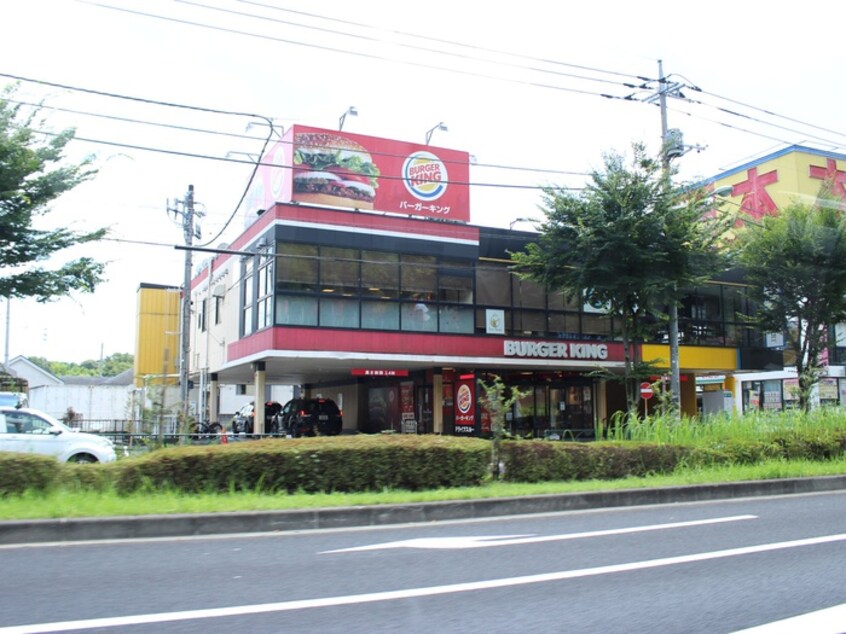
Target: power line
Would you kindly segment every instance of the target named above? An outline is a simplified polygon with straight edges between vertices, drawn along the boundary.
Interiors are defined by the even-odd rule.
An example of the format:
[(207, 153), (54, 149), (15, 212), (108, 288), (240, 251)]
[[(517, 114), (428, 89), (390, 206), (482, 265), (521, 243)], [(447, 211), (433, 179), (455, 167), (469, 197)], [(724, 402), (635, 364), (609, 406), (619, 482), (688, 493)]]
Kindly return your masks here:
[(499, 54), (535, 62), (545, 63), (607, 74), (614, 76), (636, 79), (642, 81), (648, 81), (648, 78), (630, 74), (591, 67), (542, 58), (538, 58), (517, 53), (482, 47), (444, 39), (434, 36), (417, 34), (411, 32), (378, 28), (367, 24), (296, 10), (270, 5), (260, 2), (248, 0), (237, 0), (241, 3), (319, 19), (393, 34), (446, 44), (457, 47)]
[(49, 81), (30, 78), (12, 74), (0, 72), (0, 77), (31, 83), (35, 83), (60, 89), (137, 102), (147, 104), (214, 114), (247, 117), (261, 119), (273, 129), (273, 121), (264, 115), (253, 113), (231, 111), (212, 108), (151, 99), (126, 95), (99, 90), (68, 85)]
[[(212, 6), (189, 0), (174, 0), (178, 3), (224, 13), (303, 28), (346, 37), (381, 43), (387, 43), (404, 48), (476, 61), (491, 62), (495, 61), (466, 54), (461, 54), (403, 42), (390, 42), (378, 38), (295, 22)], [(527, 70), (583, 80), (622, 86), (629, 88), (637, 88), (636, 84), (569, 73), (505, 62), (494, 62), (500, 65)], [(534, 61), (550, 62), (526, 56), (520, 56), (505, 52), (464, 45), (464, 47), (479, 51), (491, 52)], [(369, 25), (347, 21), (339, 21), (348, 24), (374, 30), (379, 30)], [(424, 36), (405, 32), (394, 32), (401, 35), (430, 40)], [(457, 46), (460, 44), (437, 38), (431, 38), (432, 41)], [(306, 14), (313, 17), (334, 21), (334, 19), (312, 14)], [(580, 67), (586, 70), (591, 70), (597, 72), (605, 72), (598, 69), (591, 69), (587, 67)], [(258, 5), (269, 8), (279, 8), (266, 5)]]
[[(243, 134), (169, 124), (134, 118), (123, 117), (81, 110), (64, 108), (36, 103), (6, 99), (6, 101), (31, 107), (112, 120), (184, 131), (231, 137), (248, 140), (263, 141), (265, 137), (259, 137)], [(495, 169), (565, 175), (588, 176), (588, 172), (496, 164), (475, 162), (473, 166)], [(169, 106), (164, 102), (157, 102), (136, 97), (111, 93), (102, 93), (102, 96), (133, 101), (148, 101), (156, 105)], [(56, 84), (37, 79), (8, 75), (0, 72), (0, 76), (10, 77), (20, 81), (55, 86)], [(64, 85), (63, 90), (85, 92), (99, 92), (89, 89)], [(382, 152), (375, 152), (375, 156), (381, 156), (397, 158), (399, 155)], [(180, 105), (179, 107), (193, 109), (197, 107)], [(263, 114), (254, 116), (266, 118)], [(456, 161), (443, 161), (448, 164)]]
[[(631, 95), (618, 95), (602, 93), (546, 83), (522, 80), (405, 60), (399, 60), (383, 56), (283, 38), (223, 27), (177, 18), (139, 11), (86, 0), (79, 0), (99, 7), (192, 26), (250, 37), (274, 41), (350, 55), (432, 69), (453, 73), (536, 87), (601, 97), (615, 100), (640, 101)], [(456, 46), (461, 46), (538, 61), (575, 67), (579, 66), (551, 60), (545, 60), (479, 47), (475, 47), (437, 38), (430, 38), (412, 33), (398, 31), (394, 33), (419, 38), (425, 38)], [(317, 14), (290, 10), (248, 0), (239, 0), (245, 3), (277, 10), (290, 12), (375, 30), (376, 28), (362, 23), (331, 18)], [(219, 11), (224, 11), (261, 20), (269, 20), (266, 16), (261, 16), (212, 7), (188, 0), (176, 0), (184, 4)], [(647, 84), (656, 80), (645, 77), (618, 73), (622, 76), (634, 77), (645, 82), (638, 86), (620, 81), (620, 85), (630, 88), (645, 89), (650, 88)], [(365, 37), (329, 29), (282, 21), (287, 24), (293, 24), (304, 28), (320, 30), (349, 37)], [(720, 123), (726, 127), (758, 136), (762, 135), (739, 127)], [(439, 54), (460, 57), (468, 57), (434, 49), (425, 49)], [(723, 108), (724, 113), (730, 116), (744, 117), (741, 113)], [(560, 76), (583, 79), (595, 79), (563, 73), (556, 73)], [(614, 72), (588, 67), (579, 67), (596, 72)], [(523, 69), (544, 72), (550, 72), (543, 69), (522, 67)], [(793, 121), (809, 127), (819, 127), (797, 120)], [(781, 128), (787, 131), (802, 134), (804, 133), (788, 128)], [(690, 84), (689, 88), (702, 92), (700, 88)], [(475, 58), (481, 61), (497, 63), (493, 60)], [(763, 125), (780, 126), (762, 121)], [(825, 142), (830, 142), (820, 137), (814, 137)], [(784, 143), (791, 143), (784, 139), (778, 139)], [(402, 47), (403, 43), (392, 43)]]
[[(73, 140), (83, 142), (137, 150), (153, 152), (190, 158), (196, 158), (221, 162), (252, 165), (256, 167), (263, 166), (290, 170), (294, 167), (275, 163), (271, 163), (226, 157), (222, 157), (177, 150), (123, 143), (75, 136)], [(548, 187), (543, 185), (532, 185), (493, 183), (448, 180), (443, 182), (447, 184), (508, 189), (542, 190)], [(57, 136), (57, 133), (38, 130), (33, 130), (37, 133), (48, 136)], [(403, 180), (402, 176), (383, 176), (379, 179), (394, 180)], [(582, 188), (564, 187), (556, 187), (560, 189), (579, 190)], [(215, 238), (220, 237), (220, 232)]]
[(258, 137), (250, 135), (222, 131), (205, 128), (198, 128), (158, 122), (133, 118), (59, 107), (36, 103), (15, 100), (6, 98), (5, 101), (34, 108), (111, 120), (121, 122), (138, 124), (190, 132), (224, 136), (249, 140), (262, 141), (265, 137)]
[(837, 131), (812, 124), (784, 115), (779, 114), (767, 109), (761, 108), (730, 98), (718, 95), (714, 93), (695, 88), (693, 88), (703, 93), (725, 101), (767, 114), (767, 115), (779, 118), (808, 127), (816, 129), (825, 132), (846, 137), (846, 133)]
[[(189, 20), (156, 14), (84, 0), (79, 1), (103, 8), (206, 29), (270, 41), (278, 42), (336, 53), (340, 53), (347, 56), (351, 55), (381, 61), (395, 62), (420, 68), (425, 68), (455, 74), (490, 79), (498, 81), (592, 96), (608, 96), (596, 92), (546, 83), (515, 79), (475, 72), (467, 71), (450, 67), (406, 60), (402, 61), (380, 55), (287, 39), (285, 38), (207, 24)], [(631, 88), (634, 86), (625, 86)]]
[[(127, 100), (141, 103), (222, 115), (254, 118), (261, 119), (268, 127), (268, 134), (263, 145), (260, 156), (264, 155), (275, 131), (273, 119), (259, 114), (230, 111), (205, 107), (188, 105), (123, 95), (115, 93), (91, 89), (70, 86), (63, 84), (41, 80), (35, 80), (15, 75), (0, 73), (1, 76), (21, 81), (29, 81), (36, 83), (66, 90), (73, 90), (89, 94)], [(251, 173), (247, 183), (240, 197), (231, 214), (220, 231), (209, 243), (216, 241), (224, 232), (235, 217), (240, 207), (247, 196), (259, 167), (257, 162)], [(121, 147), (132, 147), (127, 144)], [(190, 153), (182, 153), (186, 157)], [(121, 146), (119, 143), (110, 145)]]

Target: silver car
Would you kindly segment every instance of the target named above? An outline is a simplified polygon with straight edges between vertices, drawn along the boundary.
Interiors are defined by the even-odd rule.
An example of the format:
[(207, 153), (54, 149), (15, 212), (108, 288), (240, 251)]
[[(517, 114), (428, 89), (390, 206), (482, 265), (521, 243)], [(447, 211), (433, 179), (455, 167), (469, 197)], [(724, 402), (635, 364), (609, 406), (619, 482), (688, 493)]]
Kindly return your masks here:
[(31, 453), (53, 456), (63, 462), (91, 463), (96, 462), (113, 462), (116, 458), (114, 444), (110, 439), (92, 434), (75, 431), (48, 414), (34, 409), (0, 406), (0, 451)]

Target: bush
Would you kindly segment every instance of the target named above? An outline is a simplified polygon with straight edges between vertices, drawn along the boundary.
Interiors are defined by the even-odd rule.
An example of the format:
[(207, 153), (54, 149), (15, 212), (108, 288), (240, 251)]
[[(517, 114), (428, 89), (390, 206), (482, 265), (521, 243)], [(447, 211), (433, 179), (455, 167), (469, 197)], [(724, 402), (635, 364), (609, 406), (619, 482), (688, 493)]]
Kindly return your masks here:
[(396, 488), (412, 490), (479, 485), (488, 475), (490, 448), (485, 440), (437, 436), (361, 435), (349, 437), (329, 437), (280, 440), (276, 439), (199, 447), (179, 447), (160, 450), (142, 457), (118, 462), (114, 474), (115, 489), (122, 494), (149, 488), (168, 488), (188, 492), (243, 490), (257, 491), (352, 492)]
[(770, 441), (779, 448), (784, 458), (792, 460), (828, 460), (842, 454), (846, 445), (846, 432), (831, 430), (823, 430), (799, 432), (788, 430), (784, 432), (776, 432), (770, 435)]
[(726, 463), (741, 465), (750, 465), (770, 459), (782, 457), (783, 453), (777, 443), (763, 440), (737, 439), (731, 439), (716, 443), (710, 448), (724, 457)]
[(690, 455), (691, 450), (680, 446), (621, 442), (599, 442), (590, 444), (542, 441), (511, 441), (503, 443), (503, 453), (506, 462), (505, 479), (514, 482), (531, 482), (565, 480), (612, 479), (671, 472)]
[(60, 469), (57, 475), (58, 481), (62, 487), (76, 491), (108, 491), (112, 485), (117, 467), (116, 463), (103, 464), (99, 463), (86, 464), (66, 463), (59, 465)]
[(0, 452), (0, 495), (18, 495), (28, 490), (39, 492), (47, 491), (57, 483), (61, 465), (54, 457), (30, 454), (5, 452)]

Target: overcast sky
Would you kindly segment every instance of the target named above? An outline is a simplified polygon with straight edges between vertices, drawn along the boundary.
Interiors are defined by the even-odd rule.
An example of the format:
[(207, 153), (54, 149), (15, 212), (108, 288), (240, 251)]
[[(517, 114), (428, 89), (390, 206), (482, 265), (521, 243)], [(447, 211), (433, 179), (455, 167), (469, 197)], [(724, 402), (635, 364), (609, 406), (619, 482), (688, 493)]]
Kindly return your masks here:
[[(443, 121), (449, 131), (434, 131), (432, 145), (470, 152), (476, 163), (471, 169), (471, 223), (505, 228), (516, 218), (538, 216), (539, 185), (579, 187), (608, 150), (624, 151), (638, 140), (658, 151), (661, 125), (658, 107), (648, 99), (657, 89), (658, 61), (686, 98), (669, 101), (669, 127), (682, 129), (686, 144), (700, 147), (677, 161), (681, 179), (700, 179), (794, 143), (846, 152), (846, 125), (843, 121), (846, 4), (833, 0), (804, 5), (753, 1), (671, 2), (618, 0), (578, 3), (429, 0), (425, 2), (254, 0), (102, 0), (5, 0), (0, 11), (0, 86), (22, 77), (15, 100), (44, 103), (45, 131), (76, 127), (78, 139), (68, 149), (72, 158), (94, 154), (100, 175), (57, 201), (45, 222), (79, 228), (111, 227), (110, 240), (86, 247), (83, 252), (108, 262), (107, 281), (92, 295), (79, 295), (44, 305), (22, 300), (11, 301), (8, 354), (76, 362), (135, 350), (136, 293), (140, 283), (181, 285), (184, 260), (181, 229), (166, 212), (167, 200), (181, 199), (191, 183), (202, 218), (203, 242), (214, 246), (231, 241), (244, 226), (237, 205), (268, 130), (264, 118), (285, 129), (294, 123), (334, 129), (349, 105), (360, 113), (344, 121), (347, 132), (422, 143), (428, 130)], [(7, 333), (5, 300), (0, 331)]]

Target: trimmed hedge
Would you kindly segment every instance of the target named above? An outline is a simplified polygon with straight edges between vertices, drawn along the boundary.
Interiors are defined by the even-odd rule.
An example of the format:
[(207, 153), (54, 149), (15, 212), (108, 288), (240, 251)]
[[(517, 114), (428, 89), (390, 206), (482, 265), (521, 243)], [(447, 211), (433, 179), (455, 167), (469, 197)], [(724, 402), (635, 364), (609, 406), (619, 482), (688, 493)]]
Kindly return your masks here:
[(52, 457), (40, 455), (22, 453), (0, 452), (0, 496), (18, 495), (28, 490), (41, 492), (50, 489), (58, 480), (62, 465)]
[[(359, 435), (351, 436), (233, 442), (223, 445), (174, 447), (108, 464), (61, 464), (49, 456), (0, 452), (0, 496), (21, 494), (25, 491), (45, 491), (55, 486), (79, 490), (106, 490), (113, 487), (120, 494), (165, 488), (186, 492), (260, 491), (265, 492), (352, 492), (397, 489), (417, 490), (479, 485), (490, 476), (491, 445), (489, 440), (429, 435)], [(529, 482), (627, 478), (669, 473), (681, 466), (692, 467), (726, 464), (752, 464), (771, 459), (800, 460), (826, 460), (846, 454), (846, 430), (778, 430), (758, 440), (730, 439), (703, 448), (627, 441), (580, 443), (539, 440), (505, 440), (501, 446), (505, 481)]]
[(691, 467), (730, 464), (747, 465), (773, 459), (821, 461), (846, 454), (846, 430), (818, 430), (803, 432), (781, 430), (772, 432), (760, 440), (730, 439), (704, 447), (695, 447), (637, 442), (612, 442), (576, 443), (541, 441), (503, 441), (502, 449), (505, 465), (504, 480), (516, 482), (533, 482), (563, 480), (612, 479), (670, 473), (680, 466)]
[(536, 482), (554, 480), (613, 479), (670, 472), (689, 459), (692, 453), (690, 448), (668, 445), (655, 445), (643, 443), (599, 442), (591, 444), (539, 441), (505, 441), (502, 447), (506, 466), (504, 480), (516, 482)]
[(182, 447), (160, 450), (140, 458), (121, 461), (116, 465), (114, 485), (119, 494), (146, 489), (168, 488), (188, 492), (243, 490), (270, 492), (340, 492), (371, 491), (392, 488), (415, 490), (478, 485), (488, 476), (491, 446), (484, 440), (441, 436), (362, 435), (332, 438), (274, 439), (199, 447)]

